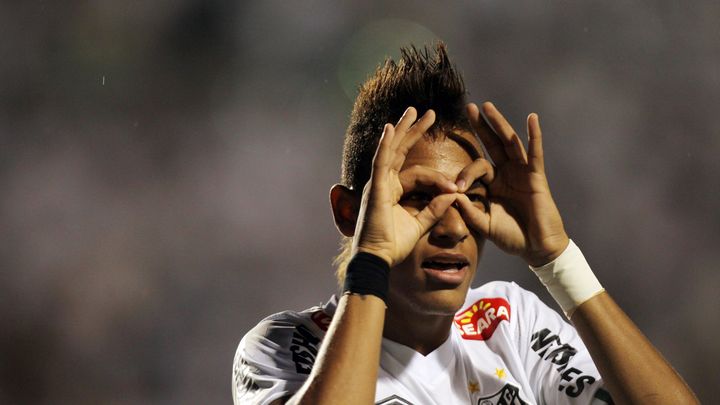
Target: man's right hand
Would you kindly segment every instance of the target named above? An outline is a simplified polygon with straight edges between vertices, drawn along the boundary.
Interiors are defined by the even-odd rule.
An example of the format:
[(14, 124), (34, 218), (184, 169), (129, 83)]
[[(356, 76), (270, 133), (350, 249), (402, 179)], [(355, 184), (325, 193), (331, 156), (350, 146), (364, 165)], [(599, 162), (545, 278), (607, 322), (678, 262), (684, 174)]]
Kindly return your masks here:
[[(415, 166), (401, 171), (409, 151), (434, 123), (435, 111), (429, 110), (418, 120), (416, 108), (409, 107), (396, 125), (386, 124), (373, 161), (371, 177), (363, 190), (362, 199), (353, 242), (353, 253), (366, 252), (381, 257), (392, 267), (404, 260), (412, 250), (422, 235), (426, 233), (441, 217), (457, 198), (457, 187), (454, 182), (429, 168)], [(438, 190), (437, 195), (433, 197), (427, 205), (417, 212), (408, 211), (399, 204), (402, 196), (417, 185), (430, 186)]]

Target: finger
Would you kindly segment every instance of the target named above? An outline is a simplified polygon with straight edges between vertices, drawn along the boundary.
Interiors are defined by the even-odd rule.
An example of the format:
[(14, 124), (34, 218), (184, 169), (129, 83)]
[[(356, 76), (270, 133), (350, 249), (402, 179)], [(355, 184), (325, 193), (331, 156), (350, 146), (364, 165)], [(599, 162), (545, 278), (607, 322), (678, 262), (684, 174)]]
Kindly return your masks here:
[(494, 180), (494, 168), (488, 160), (483, 158), (478, 158), (470, 164), (463, 168), (456, 178), (456, 183), (458, 188), (458, 192), (462, 193), (468, 190), (475, 181), (479, 179), (485, 184), (488, 185)]
[(418, 131), (422, 134), (426, 133), (430, 127), (431, 127), (435, 120), (435, 113), (433, 109), (428, 109), (407, 131)]
[(431, 202), (414, 217), (417, 221), (419, 229), (421, 235), (425, 233), (440, 220), (450, 206), (455, 202), (459, 195), (455, 193), (450, 194), (441, 194), (433, 198)]
[(527, 155), (520, 139), (510, 124), (493, 104), (489, 102), (486, 102), (482, 104), (483, 112), (487, 117), (490, 124), (502, 141), (506, 154), (510, 160), (516, 160), (527, 164)]
[(502, 164), (508, 159), (502, 141), (481, 115), (478, 106), (473, 103), (469, 103), (466, 107), (466, 114), (472, 126), (479, 137), (493, 162), (498, 165)]
[(384, 176), (391, 164), (393, 156), (393, 152), (391, 149), (391, 144), (395, 135), (395, 128), (390, 124), (386, 124), (383, 129), (383, 133), (379, 141), (373, 161), (371, 177), (372, 179), (379, 180), (384, 179)]
[(429, 187), (433, 187), (443, 193), (454, 193), (459, 189), (454, 182), (449, 179), (441, 172), (435, 169), (430, 168), (426, 166), (416, 165), (403, 170), (399, 174), (399, 178), (404, 192), (415, 189), (421, 186)]
[(425, 134), (435, 121), (435, 114), (433, 110), (429, 110), (409, 128), (407, 132), (401, 136), (398, 136), (394, 142), (397, 146), (395, 152), (395, 156), (391, 166), (397, 170), (401, 168), (409, 151), (421, 137)]
[(542, 135), (539, 123), (539, 115), (533, 113), (528, 116), (528, 135), (529, 139), (528, 148), (528, 155), (530, 170), (537, 172), (544, 173), (544, 155), (542, 143)]
[(466, 223), (470, 225), (472, 229), (485, 236), (489, 235), (490, 225), (489, 215), (487, 215), (486, 211), (480, 209), (464, 194), (459, 194), (459, 195), (456, 201), (460, 209), (460, 213)]
[(400, 134), (404, 134), (411, 126), (415, 122), (417, 118), (417, 111), (414, 107), (410, 106), (405, 111), (401, 117), (396, 125), (396, 131)]

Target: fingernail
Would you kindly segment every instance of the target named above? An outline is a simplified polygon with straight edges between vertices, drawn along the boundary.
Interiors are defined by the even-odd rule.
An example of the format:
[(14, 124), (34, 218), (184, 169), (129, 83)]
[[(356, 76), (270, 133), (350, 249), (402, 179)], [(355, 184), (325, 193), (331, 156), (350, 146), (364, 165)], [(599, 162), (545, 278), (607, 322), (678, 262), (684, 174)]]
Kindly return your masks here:
[(458, 190), (463, 190), (466, 184), (466, 181), (464, 179), (460, 179), (462, 180), (457, 181), (457, 184)]

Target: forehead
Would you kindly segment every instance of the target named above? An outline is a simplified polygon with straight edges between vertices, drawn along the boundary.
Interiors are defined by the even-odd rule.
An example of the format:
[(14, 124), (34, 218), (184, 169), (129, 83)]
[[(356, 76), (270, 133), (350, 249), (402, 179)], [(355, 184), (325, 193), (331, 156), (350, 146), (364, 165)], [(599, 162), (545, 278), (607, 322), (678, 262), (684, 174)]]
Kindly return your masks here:
[(454, 178), (463, 168), (476, 159), (483, 156), (481, 144), (475, 135), (466, 131), (454, 131), (434, 136), (424, 135), (410, 150), (403, 165), (403, 169), (414, 165), (420, 165), (433, 168), (442, 172), (450, 178)]

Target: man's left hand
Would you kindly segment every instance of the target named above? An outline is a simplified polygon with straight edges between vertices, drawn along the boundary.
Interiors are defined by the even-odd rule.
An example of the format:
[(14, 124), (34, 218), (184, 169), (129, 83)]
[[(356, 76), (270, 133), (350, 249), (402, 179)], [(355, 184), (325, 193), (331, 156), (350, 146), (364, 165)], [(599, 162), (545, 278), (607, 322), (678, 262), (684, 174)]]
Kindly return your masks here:
[(569, 243), (559, 212), (552, 198), (545, 173), (541, 131), (537, 114), (530, 114), (526, 122), (529, 140), (527, 153), (516, 132), (492, 103), (486, 102), (481, 106), (488, 123), (484, 120), (477, 105), (472, 103), (467, 105), (467, 113), (471, 124), (483, 143), (494, 163), (494, 170), (488, 171), (489, 161), (480, 158), (462, 170), (457, 177), (458, 192), (463, 194), (477, 179), (485, 182), (488, 188), (488, 200), (484, 210), (472, 203), (466, 195), (462, 194), (457, 200), (465, 221), (476, 231), (485, 236), (505, 252), (522, 257), (529, 265), (540, 266), (552, 261), (562, 253)]

